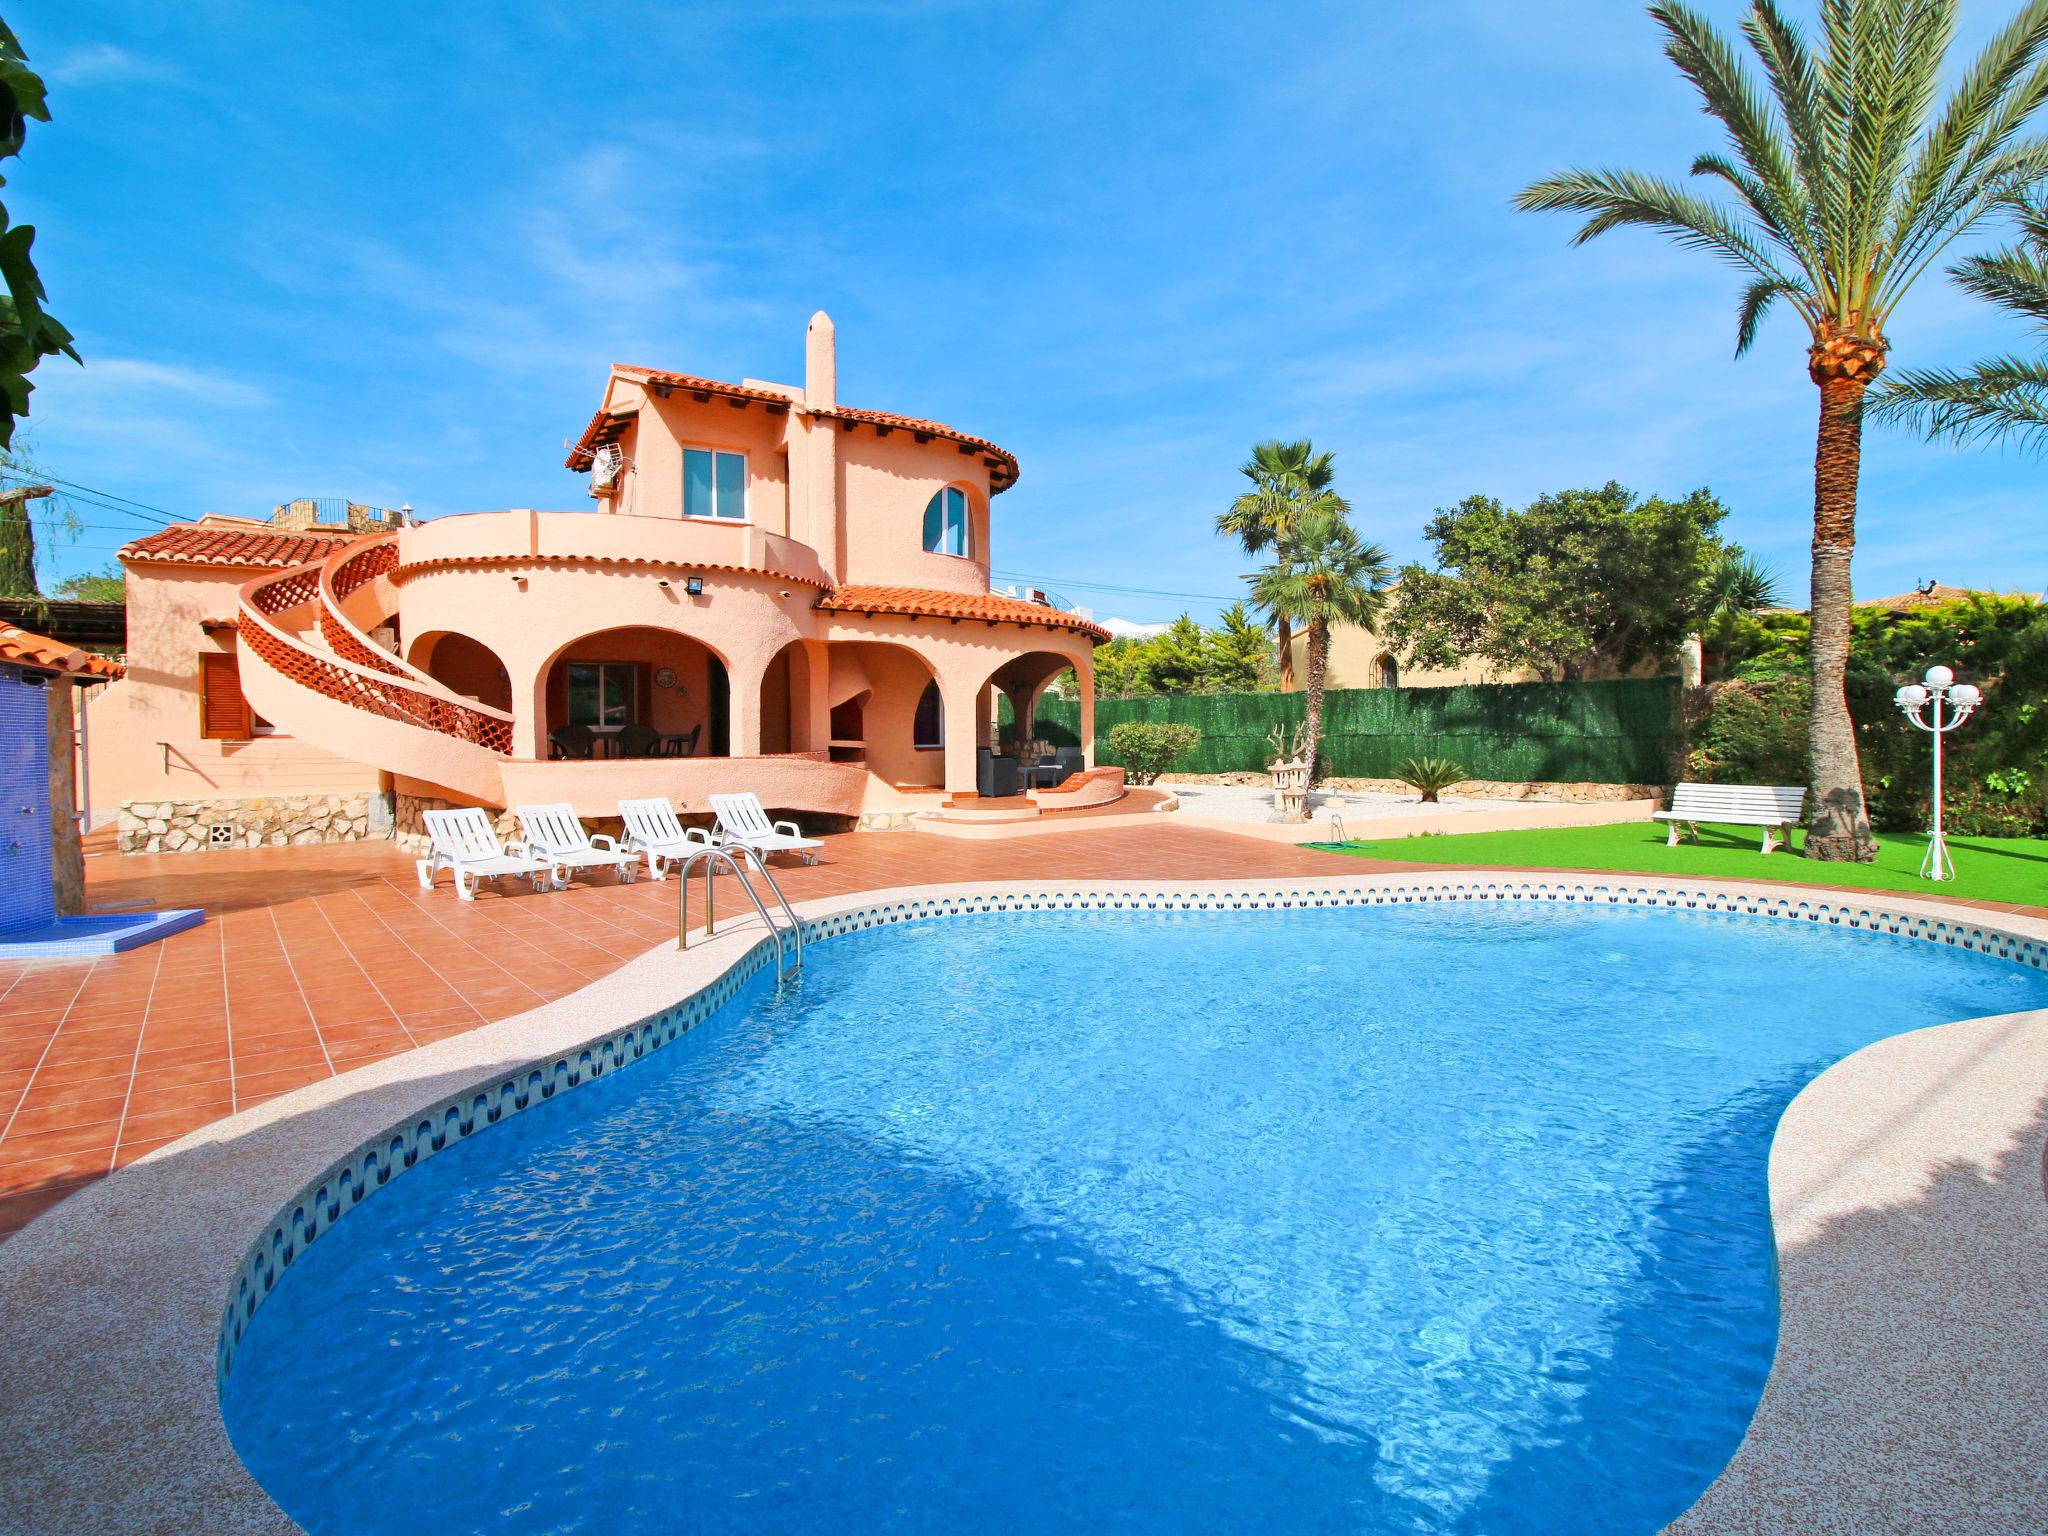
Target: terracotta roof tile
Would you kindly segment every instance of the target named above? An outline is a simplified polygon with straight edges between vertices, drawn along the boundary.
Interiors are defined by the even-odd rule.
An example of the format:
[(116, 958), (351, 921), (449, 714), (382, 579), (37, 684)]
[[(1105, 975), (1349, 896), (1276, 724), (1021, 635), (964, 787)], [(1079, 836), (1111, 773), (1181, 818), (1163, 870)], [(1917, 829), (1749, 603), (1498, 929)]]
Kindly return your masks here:
[(985, 622), (1041, 625), (1084, 633), (1099, 643), (1109, 640), (1109, 632), (1081, 616), (1045, 605), (994, 594), (968, 594), (932, 589), (874, 585), (849, 585), (836, 588), (817, 604), (822, 611), (978, 620)]
[(9, 624), (0, 624), (0, 661), (40, 670), (51, 671), (70, 676), (97, 677), (115, 681), (125, 675), (122, 666), (109, 658), (76, 648)]
[[(991, 467), (991, 490), (999, 493), (1014, 484), (1021, 473), (1016, 457), (992, 442), (938, 422), (886, 412), (843, 407), (811, 407), (799, 396), (667, 371), (618, 365), (613, 370), (645, 384), (746, 402), (755, 402), (801, 411), (814, 416), (873, 426), (881, 431), (902, 430), (942, 438), (996, 461)], [(630, 414), (600, 408), (569, 453), (566, 466), (581, 473), (592, 467), (592, 451), (602, 443), (616, 438)]]
[(251, 569), (284, 568), (322, 559), (352, 536), (348, 531), (287, 531), (254, 524), (202, 523), (176, 524), (122, 546), (119, 559), (173, 564), (222, 566)]

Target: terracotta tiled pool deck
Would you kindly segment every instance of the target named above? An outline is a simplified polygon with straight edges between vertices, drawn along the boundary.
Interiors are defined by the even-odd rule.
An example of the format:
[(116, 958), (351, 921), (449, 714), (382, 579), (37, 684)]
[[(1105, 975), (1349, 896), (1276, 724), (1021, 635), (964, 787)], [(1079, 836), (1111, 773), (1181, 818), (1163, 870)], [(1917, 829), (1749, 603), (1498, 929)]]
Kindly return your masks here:
[[(431, 894), (418, 888), (410, 860), (386, 843), (88, 859), (89, 903), (205, 907), (207, 923), (155, 945), (98, 962), (0, 963), (0, 1237), (71, 1192), (199, 1126), (340, 1071), (521, 1012), (579, 989), (675, 933), (675, 882), (580, 881), (568, 891), (534, 894), (520, 881), (461, 904), (444, 878)], [(777, 875), (790, 901), (921, 883), (1006, 879), (1265, 877), (1342, 872), (1357, 862), (1192, 828), (1109, 827), (996, 841), (969, 841), (907, 831), (833, 836), (816, 867), (778, 862)], [(735, 915), (744, 898), (730, 891), (721, 910)], [(701, 888), (692, 892), (693, 915), (701, 922)]]
[[(324, 1077), (554, 1001), (605, 975), (675, 932), (675, 883), (580, 881), (568, 891), (535, 894), (516, 881), (464, 905), (444, 881), (430, 894), (417, 886), (411, 861), (386, 842), (144, 857), (107, 855), (87, 861), (90, 903), (205, 907), (208, 922), (153, 946), (99, 962), (0, 963), (0, 1238), (79, 1187), (198, 1127)], [(817, 866), (777, 864), (790, 901), (886, 888), (951, 882), (1107, 879), (1267, 879), (1430, 867), (1355, 859), (1166, 822), (1157, 826), (1110, 825), (1000, 840), (964, 840), (912, 831), (832, 836)], [(728, 892), (724, 912), (736, 914), (743, 898)]]

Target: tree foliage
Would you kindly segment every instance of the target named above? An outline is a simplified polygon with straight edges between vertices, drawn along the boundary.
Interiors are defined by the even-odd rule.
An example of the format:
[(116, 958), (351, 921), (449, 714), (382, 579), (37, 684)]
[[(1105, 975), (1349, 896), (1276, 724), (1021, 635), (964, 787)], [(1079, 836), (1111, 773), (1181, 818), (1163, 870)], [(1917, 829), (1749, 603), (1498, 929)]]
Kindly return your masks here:
[[(61, 353), (78, 360), (69, 331), (42, 308), (46, 293), (32, 260), (33, 226), (10, 224), (5, 206), (0, 204), (0, 280), (4, 280), (5, 294), (0, 296), (0, 450), (10, 445), (17, 419), (28, 414), (32, 387), (27, 377), (43, 357)], [(18, 156), (25, 142), (28, 120), (49, 121), (44, 82), (27, 67), (27, 57), (14, 33), (0, 22), (0, 161)]]
[[(1255, 445), (1251, 458), (1239, 468), (1253, 488), (1240, 494), (1216, 522), (1217, 533), (1238, 539), (1245, 553), (1256, 556), (1275, 549), (1300, 519), (1317, 512), (1348, 516), (1350, 506), (1334, 489), (1334, 454), (1316, 451), (1309, 439), (1293, 441), (1265, 440)], [(1292, 687), (1291, 620), (1286, 614), (1276, 614), (1278, 666), (1283, 687)]]
[(1437, 512), (1425, 531), (1436, 553), (1435, 569), (1411, 564), (1402, 573), (1383, 635), (1408, 666), (1448, 667), (1474, 657), (1505, 673), (1529, 669), (1548, 682), (1624, 674), (1644, 661), (1663, 660), (1728, 597), (1731, 563), (1743, 558), (1718, 538), (1726, 508), (1704, 488), (1678, 501), (1639, 496), (1614, 481), (1596, 490), (1573, 490), (1543, 495), (1519, 511), (1479, 494)]
[(75, 601), (119, 603), (125, 601), (125, 573), (116, 567), (102, 572), (74, 574), (58, 582), (54, 594), (59, 598)]
[[(1872, 817), (1886, 827), (1925, 826), (1930, 788), (1927, 738), (1908, 725), (1892, 703), (1894, 689), (1941, 663), (1984, 690), (1984, 705), (1944, 745), (1958, 831), (2048, 835), (2048, 609), (2028, 598), (1978, 594), (1953, 603), (1905, 611), (1859, 607), (1852, 620), (1849, 695), (1861, 750), (1870, 770)], [(1806, 748), (1808, 618), (1801, 613), (1769, 613), (1738, 621), (1729, 637), (1728, 679), (1709, 688), (1709, 701), (1690, 733), (1689, 773), (1728, 782), (1793, 782)]]
[[(1095, 688), (1099, 697), (1131, 697), (1140, 695), (1261, 691), (1273, 687), (1273, 642), (1241, 602), (1224, 611), (1216, 628), (1205, 627), (1184, 614), (1158, 636), (1118, 638), (1098, 648), (1095, 654)], [(1062, 692), (1070, 691), (1068, 682), (1062, 680)]]
[(2015, 438), (2031, 449), (2048, 446), (2048, 200), (2039, 196), (2018, 205), (2020, 244), (1966, 259), (1949, 270), (1962, 288), (2023, 320), (2034, 334), (2037, 349), (2032, 356), (2010, 355), (1981, 360), (1966, 371), (1935, 369), (1906, 371), (1873, 395), (1870, 408), (1877, 419), (1917, 429), (1929, 438), (1958, 443)]
[(1307, 629), (1305, 746), (1312, 782), (1315, 776), (1322, 725), (1330, 636), (1334, 625), (1347, 624), (1373, 630), (1380, 620), (1393, 571), (1385, 548), (1362, 540), (1348, 520), (1345, 508), (1333, 499), (1300, 515), (1276, 543), (1274, 563), (1250, 577), (1253, 604), (1273, 617), (1276, 627), (1289, 624)]

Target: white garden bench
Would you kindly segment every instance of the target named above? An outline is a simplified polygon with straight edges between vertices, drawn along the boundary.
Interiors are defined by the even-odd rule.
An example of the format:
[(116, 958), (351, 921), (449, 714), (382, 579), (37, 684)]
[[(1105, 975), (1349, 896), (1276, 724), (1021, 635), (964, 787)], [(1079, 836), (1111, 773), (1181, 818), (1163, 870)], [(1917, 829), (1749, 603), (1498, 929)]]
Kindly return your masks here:
[(713, 840), (705, 830), (682, 826), (670, 800), (666, 796), (645, 799), (622, 800), (619, 804), (625, 835), (622, 845), (627, 852), (645, 855), (652, 878), (662, 880), (667, 878), (666, 864), (679, 863), (695, 850), (713, 846)]
[(761, 857), (780, 851), (799, 853), (810, 865), (817, 863), (817, 851), (824, 846), (820, 840), (804, 837), (794, 821), (771, 822), (757, 795), (746, 792), (737, 794), (713, 794), (708, 797), (717, 822), (716, 835), (720, 842), (745, 846)]
[(1679, 783), (1674, 790), (1670, 809), (1655, 813), (1655, 819), (1671, 823), (1668, 846), (1677, 846), (1683, 828), (1697, 841), (1697, 824), (1702, 822), (1762, 827), (1762, 851), (1765, 855), (1784, 844), (1790, 829), (1802, 820), (1806, 786), (1761, 786), (1705, 783)]
[(550, 860), (557, 868), (557, 884), (566, 884), (571, 871), (610, 868), (616, 870), (622, 883), (634, 879), (636, 856), (620, 850), (617, 840), (607, 835), (591, 836), (569, 803), (514, 806), (514, 811), (531, 851)]
[(558, 883), (554, 861), (532, 855), (522, 843), (502, 843), (495, 833), (490, 816), (481, 808), (425, 810), (423, 821), (432, 846), (429, 855), (416, 861), (419, 885), (430, 890), (440, 869), (451, 870), (459, 899), (473, 902), (478, 881), (513, 876), (528, 878), (536, 892)]

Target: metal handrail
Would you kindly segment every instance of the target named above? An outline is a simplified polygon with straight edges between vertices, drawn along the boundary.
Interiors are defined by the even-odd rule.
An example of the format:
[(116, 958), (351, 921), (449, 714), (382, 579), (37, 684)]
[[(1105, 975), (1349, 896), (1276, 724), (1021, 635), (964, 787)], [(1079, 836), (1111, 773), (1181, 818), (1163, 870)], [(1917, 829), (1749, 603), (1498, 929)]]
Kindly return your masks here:
[[(683, 860), (678, 876), (678, 950), (686, 950), (688, 929), (687, 894), (691, 871), (701, 861), (704, 865), (706, 932), (708, 938), (715, 933), (714, 866), (720, 862), (731, 869), (758, 912), (775, 943), (778, 982), (801, 968), (803, 941), (801, 924), (759, 852), (742, 844), (719, 846), (707, 844), (692, 850)], [(764, 877), (790, 924), (789, 932), (795, 947), (795, 961), (784, 965), (783, 929), (778, 927), (747, 876), (741, 857), (751, 859), (757, 871)]]

